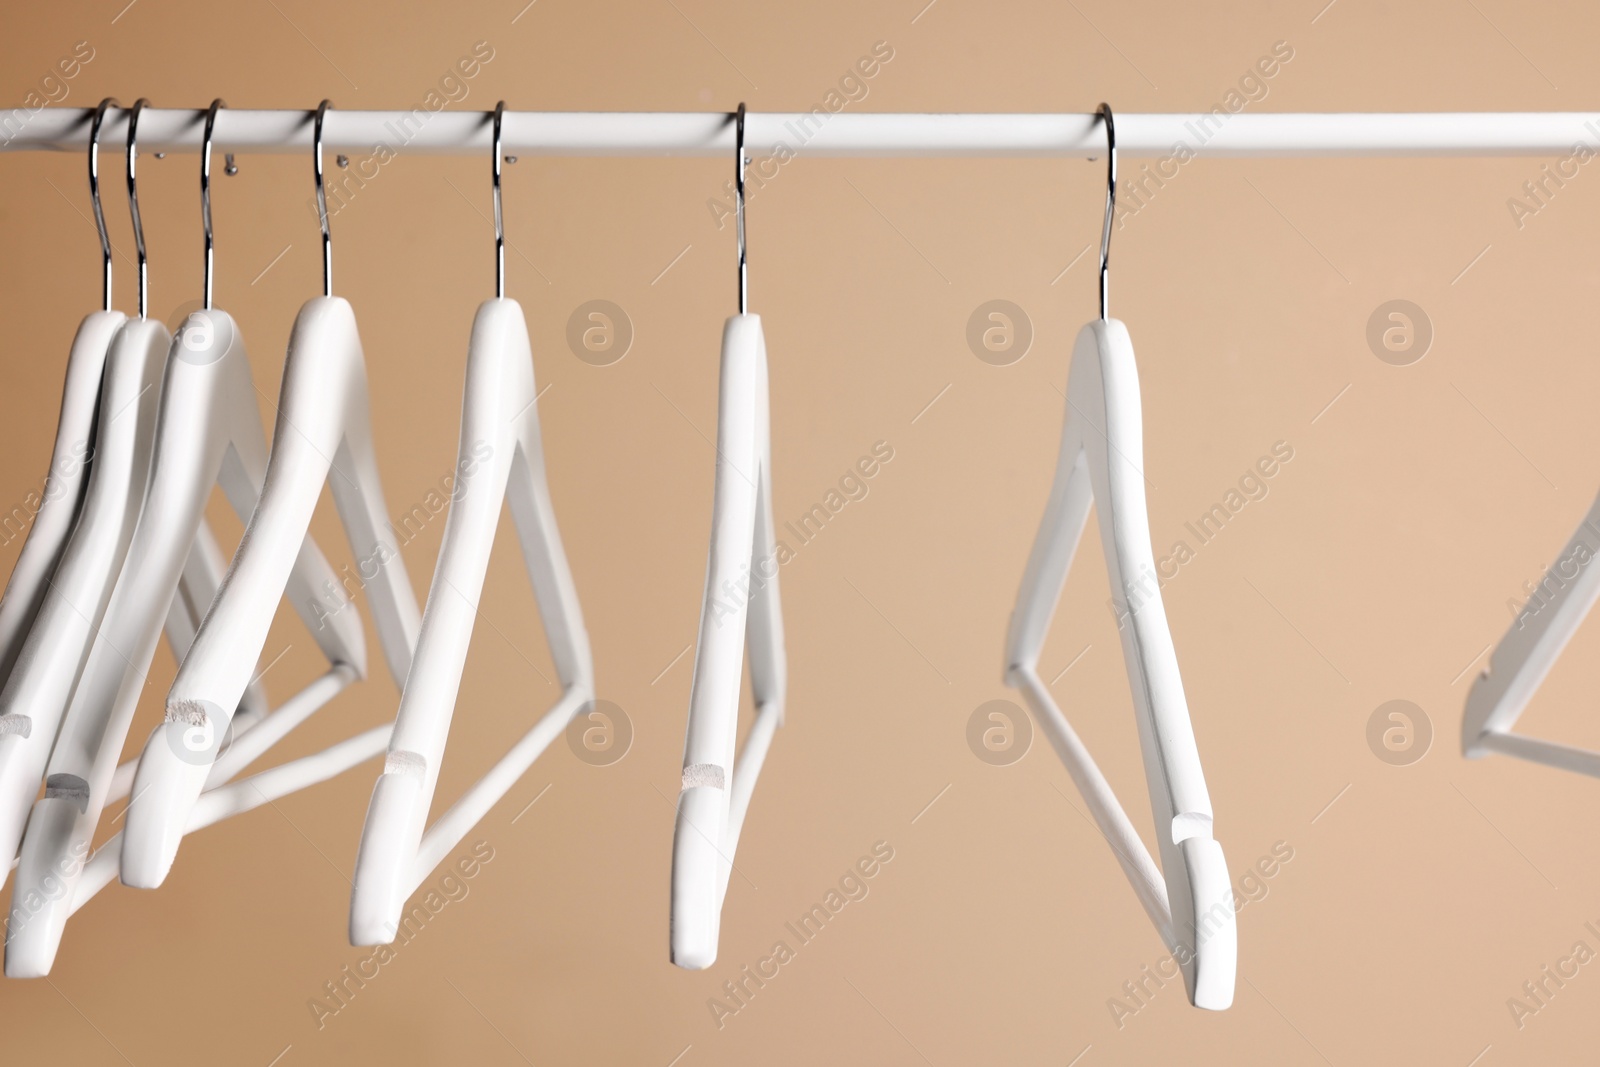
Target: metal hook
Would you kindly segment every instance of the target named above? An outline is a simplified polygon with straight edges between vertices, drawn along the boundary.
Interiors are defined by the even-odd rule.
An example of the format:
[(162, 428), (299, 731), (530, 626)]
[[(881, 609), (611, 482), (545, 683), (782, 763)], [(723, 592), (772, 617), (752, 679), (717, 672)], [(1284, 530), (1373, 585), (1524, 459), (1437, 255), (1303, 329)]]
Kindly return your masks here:
[(1109, 103), (1101, 103), (1097, 111), (1105, 124), (1108, 153), (1107, 193), (1099, 261), (1099, 285), (1100, 317), (1103, 322), (1108, 319), (1108, 267), (1111, 232), (1114, 215), (1117, 182), (1116, 171), (1116, 149), (1113, 113)]
[(114, 98), (106, 98), (94, 109), (90, 128), (88, 162), (89, 180), (93, 211), (101, 245), (103, 260), (103, 303), (105, 311), (112, 311), (112, 248), (109, 238), (100, 195), (98, 159), (99, 153), (99, 135), (108, 108), (120, 106)]
[(148, 100), (140, 97), (129, 111), (128, 120), (126, 172), (130, 205), (130, 211), (136, 244), (138, 275), (138, 316), (140, 320), (146, 319), (148, 310), (147, 272), (147, 255), (137, 194), (136, 171), (137, 147), (137, 124), (142, 111), (148, 104)]
[(496, 297), (502, 300), (505, 296), (505, 279), (504, 232), (502, 206), (502, 131), (505, 102), (500, 100), (493, 111), (493, 134), (492, 138), (493, 160), (493, 195), (496, 265)]
[(218, 113), (228, 105), (220, 98), (213, 101), (207, 113), (203, 133), (201, 178), (201, 202), (203, 221), (204, 245), (203, 307), (207, 311), (212, 307), (213, 287), (213, 257), (214, 245), (210, 185), (213, 134)]
[(323, 155), (323, 133), (326, 112), (333, 106), (331, 100), (323, 99), (315, 113), (313, 136), (313, 149), (316, 197), (322, 237), (324, 288), (325, 297), (332, 297), (332, 274), (331, 239), (324, 182)]
[(740, 315), (747, 313), (747, 252), (745, 222), (745, 170), (747, 161), (745, 154), (745, 129), (746, 107), (742, 101), (738, 107), (735, 117), (736, 159), (736, 219), (738, 270), (738, 305)]

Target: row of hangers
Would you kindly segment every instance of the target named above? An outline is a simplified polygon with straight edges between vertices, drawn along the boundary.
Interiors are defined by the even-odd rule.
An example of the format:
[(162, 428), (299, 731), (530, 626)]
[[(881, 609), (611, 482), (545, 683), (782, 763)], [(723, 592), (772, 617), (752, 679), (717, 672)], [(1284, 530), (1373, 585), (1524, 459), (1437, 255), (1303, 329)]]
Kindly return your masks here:
[[(114, 100), (102, 101), (89, 119), (89, 186), (102, 250), (104, 307), (83, 320), (71, 349), (48, 487), (0, 603), (0, 852), (16, 857), (4, 961), (8, 977), (48, 974), (69, 917), (114, 879), (145, 889), (163, 884), (186, 834), (318, 783), (384, 752), (355, 861), (349, 931), (352, 944), (391, 943), (408, 897), (595, 696), (591, 649), (546, 482), (530, 342), (521, 306), (506, 297), (502, 191), (502, 103), (492, 112), (496, 295), (478, 308), (469, 343), (458, 460), (477, 472), (456, 484), (425, 609), (420, 613), (390, 528), (373, 446), (364, 358), (351, 305), (332, 294), (332, 249), (321, 156), (327, 100), (311, 116), (324, 289), (301, 308), (290, 337), (272, 442), (268, 450), (238, 324), (212, 301), (211, 144), (222, 100), (203, 113), (201, 204), (205, 249), (202, 305), (173, 336), (148, 316), (147, 260), (137, 193), (139, 101), (128, 110), (127, 179), (139, 274), (137, 319), (112, 310), (112, 252), (100, 198), (99, 133)], [(713, 540), (687, 732), (672, 881), (672, 959), (689, 968), (715, 960), (720, 912), (748, 800), (782, 713), (786, 671), (775, 576), (751, 591), (748, 627), (757, 720), (733, 769), (745, 630), (713, 625), (716, 592), (749, 561), (773, 556), (765, 347), (759, 316), (747, 313), (742, 108), (736, 121), (739, 311), (725, 326)], [(502, 504), (509, 506), (563, 693), (555, 705), (431, 826), (427, 823)], [(354, 611), (328, 612), (319, 598), (339, 581), (307, 529), (324, 484), (330, 488), (364, 581), (387, 669), (402, 693), (395, 721), (243, 779), (237, 776), (368, 670), (362, 624)], [(287, 597), (329, 664), (324, 674), (272, 711), (255, 671), (278, 603)], [(180, 666), (158, 726), (135, 761), (117, 763), (162, 630)], [(221, 488), (247, 529), (228, 564), (203, 516), (213, 485)], [(124, 829), (90, 852), (105, 805), (130, 796)]]
[[(496, 295), (479, 306), (469, 342), (458, 459), (487, 441), (491, 458), (455, 490), (425, 608), (420, 613), (388, 524), (371, 432), (366, 370), (352, 306), (332, 292), (332, 250), (321, 159), (327, 100), (310, 117), (323, 261), (323, 293), (304, 304), (291, 331), (271, 447), (267, 447), (238, 324), (212, 303), (211, 143), (222, 100), (202, 112), (201, 203), (205, 244), (203, 304), (174, 335), (147, 317), (147, 265), (137, 197), (137, 130), (144, 99), (128, 110), (127, 178), (139, 273), (138, 318), (111, 310), (111, 248), (100, 200), (98, 154), (109, 99), (89, 119), (89, 181), (104, 266), (104, 308), (84, 319), (71, 348), (51, 471), (72, 470), (42, 503), (0, 604), (0, 853), (16, 857), (4, 965), (13, 978), (48, 974), (68, 918), (111, 881), (153, 889), (166, 879), (186, 834), (323, 781), (383, 752), (358, 850), (348, 932), (355, 945), (392, 942), (408, 897), (595, 696), (591, 650), (545, 478), (531, 350), (521, 306), (506, 297), (501, 181), (503, 102), (492, 112)], [(1115, 117), (1103, 104), (1109, 175), (1100, 254), (1100, 317), (1083, 328), (1074, 344), (1058, 469), (1006, 638), (1005, 678), (1031, 706), (1183, 973), (1192, 1004), (1218, 1010), (1231, 1004), (1237, 960), (1232, 895), (1161, 599), (1134, 588), (1153, 565), (1143, 478), (1141, 406), (1133, 348), (1125, 324), (1108, 317), (1108, 259), (1116, 189)], [(743, 625), (719, 625), (718, 591), (774, 556), (769, 394), (762, 320), (747, 309), (744, 105), (734, 122), (738, 306), (722, 334), (712, 531), (690, 700), (671, 872), (670, 956), (696, 970), (714, 962), (732, 860), (756, 782), (784, 711), (786, 664), (777, 575), (748, 582)], [(509, 505), (563, 692), (556, 704), (432, 825), (427, 824), (502, 503)], [(1037, 673), (1038, 655), (1092, 504), (1097, 504), (1158, 837), (1157, 863)], [(402, 693), (395, 721), (244, 778), (245, 769), (368, 670), (362, 626), (354, 611), (327, 613), (318, 596), (335, 575), (307, 529), (323, 485), (330, 486), (354, 558), (375, 565), (366, 587), (386, 667)], [(287, 597), (329, 663), (324, 674), (271, 711), (256, 670), (277, 605)], [(117, 764), (162, 629), (179, 665), (160, 723), (134, 761)], [(215, 484), (248, 525), (228, 564), (202, 514)], [(130, 796), (123, 829), (91, 854), (90, 844), (105, 805)], [(748, 656), (755, 720), (735, 753), (744, 658)], [(57, 464), (93, 440), (87, 465)]]
[[(353, 309), (332, 291), (332, 254), (322, 170), (323, 103), (312, 118), (325, 287), (298, 314), (290, 339), (272, 444), (268, 450), (239, 327), (212, 299), (211, 141), (222, 100), (205, 112), (200, 196), (206, 249), (203, 304), (174, 335), (148, 317), (147, 264), (137, 196), (137, 134), (143, 99), (128, 110), (127, 177), (139, 272), (138, 319), (111, 310), (111, 247), (99, 198), (99, 134), (112, 100), (94, 109), (89, 136), (90, 187), (104, 264), (104, 308), (84, 319), (72, 346), (51, 471), (72, 470), (58, 461), (92, 440), (89, 463), (44, 497), (0, 606), (0, 851), (15, 857), (4, 971), (13, 978), (48, 974), (68, 918), (114, 879), (145, 889), (163, 884), (185, 834), (295, 792), (386, 752), (358, 849), (350, 918), (352, 943), (392, 942), (407, 899), (595, 694), (589, 642), (547, 489), (527, 328), (519, 304), (505, 297), (500, 151), (503, 104), (493, 114), (497, 280), (495, 297), (479, 307), (469, 344), (460, 452), (488, 442), (490, 456), (454, 494), (425, 611), (419, 611), (403, 562), (393, 545), (372, 440), (365, 364)], [(502, 501), (510, 506), (562, 689), (559, 701), (431, 826), (427, 822)], [(363, 578), (387, 668), (403, 694), (394, 722), (243, 779), (241, 773), (368, 669), (363, 627), (355, 611), (327, 612), (319, 597), (340, 583), (307, 529), (324, 483), (330, 488)], [(328, 662), (327, 672), (270, 712), (255, 667), (279, 602), (287, 597)], [(166, 715), (135, 760), (116, 765), (162, 629), (181, 667), (166, 700)], [(202, 514), (215, 484), (248, 526), (228, 568)], [(123, 829), (91, 853), (91, 841), (106, 804), (131, 795)]]

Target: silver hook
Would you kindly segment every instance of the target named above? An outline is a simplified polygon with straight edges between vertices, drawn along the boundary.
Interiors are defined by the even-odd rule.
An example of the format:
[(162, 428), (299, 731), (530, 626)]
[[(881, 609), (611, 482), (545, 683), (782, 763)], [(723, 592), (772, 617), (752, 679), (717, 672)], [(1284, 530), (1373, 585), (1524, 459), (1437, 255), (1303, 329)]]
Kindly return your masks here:
[(1108, 272), (1109, 250), (1114, 213), (1117, 181), (1116, 172), (1116, 150), (1113, 113), (1109, 103), (1101, 103), (1097, 111), (1105, 124), (1108, 153), (1107, 193), (1099, 261), (1100, 319), (1106, 322), (1108, 315)]
[(502, 300), (505, 296), (505, 279), (504, 232), (502, 206), (502, 131), (505, 103), (502, 99), (497, 104), (493, 113), (493, 194), (496, 264), (496, 297)]
[(747, 254), (745, 220), (745, 129), (746, 107), (742, 101), (738, 107), (735, 118), (736, 152), (736, 219), (738, 270), (738, 305), (740, 315), (747, 313)]
[(100, 195), (98, 159), (99, 153), (99, 135), (108, 108), (120, 106), (114, 98), (105, 98), (95, 109), (91, 120), (88, 161), (89, 181), (93, 211), (101, 245), (103, 260), (103, 303), (105, 311), (112, 311), (112, 248), (109, 238)]
[(332, 274), (331, 239), (324, 183), (323, 154), (323, 133), (326, 112), (333, 106), (330, 100), (324, 99), (315, 112), (313, 142), (315, 185), (322, 239), (324, 286), (324, 297), (332, 297)]
[(137, 124), (142, 111), (149, 103), (145, 98), (139, 98), (129, 111), (128, 120), (126, 173), (130, 203), (130, 211), (136, 244), (138, 275), (138, 316), (141, 321), (147, 318), (148, 304), (147, 279), (147, 255), (137, 195), (136, 172), (137, 146)]
[(213, 101), (207, 113), (203, 134), (201, 179), (201, 202), (203, 221), (204, 245), (203, 309), (209, 310), (212, 306), (213, 290), (213, 257), (214, 245), (210, 187), (212, 148), (214, 128), (219, 111), (227, 106), (221, 98)]

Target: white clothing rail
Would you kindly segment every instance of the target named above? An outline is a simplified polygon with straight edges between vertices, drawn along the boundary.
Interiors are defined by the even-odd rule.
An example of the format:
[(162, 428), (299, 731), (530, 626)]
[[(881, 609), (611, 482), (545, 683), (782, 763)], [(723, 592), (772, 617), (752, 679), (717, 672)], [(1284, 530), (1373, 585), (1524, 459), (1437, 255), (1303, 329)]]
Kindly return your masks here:
[[(1180, 144), (1196, 155), (1218, 158), (1365, 156), (1533, 156), (1566, 154), (1580, 143), (1600, 150), (1600, 112), (1472, 113), (1229, 113), (1220, 108), (1201, 114), (1116, 114), (1117, 149), (1124, 159), (1158, 159), (1171, 156)], [(764, 157), (785, 148), (809, 156), (1096, 157), (1104, 151), (1104, 132), (1095, 114), (946, 114), (830, 113), (820, 108), (809, 113), (749, 113), (745, 141), (752, 155)], [(719, 156), (733, 152), (732, 113), (505, 112), (502, 144), (507, 153), (562, 156)], [(396, 153), (469, 154), (490, 150), (490, 114), (477, 111), (330, 111), (325, 123), (325, 149), (369, 153), (381, 143)], [(246, 153), (310, 151), (312, 111), (228, 109), (217, 116), (214, 149)], [(43, 150), (85, 151), (92, 110), (84, 108), (0, 109), (0, 151)], [(149, 151), (199, 151), (206, 110), (146, 108), (140, 119), (139, 148)], [(100, 135), (103, 150), (115, 151), (126, 142), (126, 110), (110, 110)]]

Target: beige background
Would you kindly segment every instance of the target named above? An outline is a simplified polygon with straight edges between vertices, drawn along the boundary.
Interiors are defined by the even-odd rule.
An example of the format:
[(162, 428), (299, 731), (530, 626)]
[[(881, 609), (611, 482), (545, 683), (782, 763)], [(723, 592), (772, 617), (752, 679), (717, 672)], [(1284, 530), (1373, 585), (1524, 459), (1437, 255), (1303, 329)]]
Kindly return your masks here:
[[(1456, 737), (1470, 670), (1510, 621), (1507, 607), (1571, 534), (1600, 480), (1600, 369), (1591, 335), (1600, 194), (1587, 168), (1519, 230), (1505, 205), (1543, 160), (1194, 161), (1116, 234), (1112, 310), (1129, 325), (1141, 361), (1153, 541), (1162, 552), (1279, 440), (1295, 457), (1165, 592), (1222, 839), (1236, 880), (1280, 841), (1294, 852), (1240, 914), (1241, 977), (1231, 1012), (1196, 1012), (1172, 983), (1119, 1028), (1107, 1003), (1163, 949), (1044, 739), (1011, 767), (980, 763), (964, 739), (974, 708), (1002, 697), (1000, 641), (1053, 470), (1071, 337), (1092, 311), (1101, 169), (1085, 162), (801, 159), (751, 200), (751, 293), (771, 350), (777, 516), (795, 519), (880, 439), (895, 459), (783, 573), (791, 709), (754, 800), (712, 970), (684, 973), (666, 961), (667, 895), (674, 804), (711, 499), (718, 333), (734, 302), (732, 236), (706, 210), (730, 169), (724, 160), (522, 160), (506, 169), (510, 291), (529, 312), (554, 497), (592, 635), (601, 694), (627, 710), (637, 736), (620, 763), (592, 768), (559, 741), (474, 832), (495, 856), (421, 934), (319, 1029), (307, 1002), (366, 953), (345, 943), (349, 872), (376, 764), (193, 837), (163, 891), (110, 888), (73, 920), (51, 978), (0, 987), (5, 1059), (83, 1063), (627, 1063), (640, 1065), (882, 1063), (1549, 1063), (1592, 1060), (1600, 966), (1588, 965), (1519, 1030), (1506, 1001), (1581, 940), (1600, 950), (1594, 782), (1501, 757), (1464, 763)], [(16, 8), (0, 41), (0, 98), (15, 104), (81, 39), (95, 50), (62, 103), (144, 95), (160, 105), (411, 107), (480, 39), (495, 50), (458, 108), (686, 110), (810, 108), (879, 40), (895, 50), (856, 111), (1207, 110), (1280, 40), (1294, 50), (1253, 111), (1582, 109), (1600, 93), (1590, 13), (1504, 1), (1175, 4), (906, 2), (755, 6), (710, 0), (610, 4), (216, 4), (113, 0)], [(485, 160), (400, 157), (335, 218), (336, 286), (361, 316), (390, 512), (418, 503), (453, 464), (467, 328), (492, 283)], [(43, 480), (68, 339), (99, 293), (81, 156), (0, 158), (0, 303), (9, 332), (0, 415), (0, 503), (20, 502)], [(268, 412), (294, 312), (320, 286), (306, 159), (245, 156), (216, 190), (218, 302), (241, 322)], [(511, 539), (501, 531), (441, 781), (445, 804), (555, 697), (541, 632)], [(1046, 677), (1148, 836), (1149, 813), (1097, 535), (1090, 530), (1042, 660)], [(173, 155), (142, 170), (154, 313), (192, 306), (201, 280), (195, 155)], [(706, 1003), (880, 840), (895, 856), (831, 925), (719, 1029)], [(1598, 746), (1594, 628), (1579, 636), (1523, 721), (1528, 732)], [(282, 746), (299, 754), (392, 716), (398, 691), (381, 669)], [(970, 313), (996, 297), (1024, 307), (1036, 333), (1027, 357), (998, 369), (976, 359), (963, 338)], [(626, 308), (637, 337), (621, 363), (597, 369), (567, 349), (567, 316), (593, 298)], [(1405, 368), (1379, 362), (1364, 338), (1374, 308), (1399, 297), (1421, 305), (1436, 333), (1426, 358)], [(1391, 699), (1415, 701), (1433, 724), (1432, 750), (1412, 766), (1387, 766), (1367, 747), (1367, 719)], [(287, 612), (267, 642), (278, 700), (319, 671), (315, 650)], [(119, 307), (134, 301), (125, 199), (112, 194)], [(132, 737), (142, 745), (174, 667), (161, 650)], [(422, 596), (444, 523), (434, 522), (404, 555)], [(349, 555), (327, 500), (313, 529), (336, 561)], [(230, 545), (241, 527), (218, 503), (212, 517)]]

